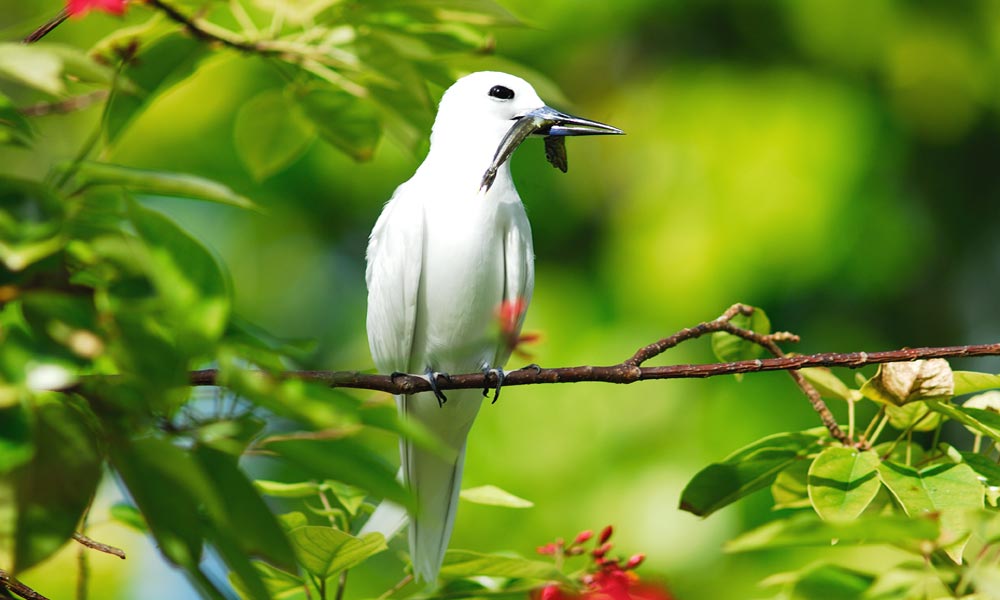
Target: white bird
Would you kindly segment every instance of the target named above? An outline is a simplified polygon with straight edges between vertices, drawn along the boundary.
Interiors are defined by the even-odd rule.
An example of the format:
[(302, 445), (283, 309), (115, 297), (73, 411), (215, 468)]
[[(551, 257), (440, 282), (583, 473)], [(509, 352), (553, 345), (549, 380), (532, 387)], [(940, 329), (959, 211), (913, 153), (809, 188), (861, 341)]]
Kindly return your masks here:
[[(402, 481), (415, 497), (417, 508), (411, 516), (409, 547), (415, 575), (431, 586), (435, 585), (454, 523), (468, 433), (480, 407), (483, 395), (477, 390), (450, 390), (446, 397), (435, 389), (438, 374), (492, 370), (502, 384), (502, 367), (512, 351), (510, 334), (516, 339), (524, 318), (523, 310), (515, 317), (507, 336), (498, 334), (497, 317), (501, 305), (526, 307), (532, 295), (534, 280), (532, 240), (528, 218), (511, 179), (508, 157), (527, 135), (545, 135), (550, 162), (565, 170), (565, 156), (559, 135), (620, 134), (617, 128), (560, 113), (546, 106), (527, 82), (510, 74), (482, 71), (461, 78), (444, 93), (432, 130), (429, 153), (412, 178), (398, 187), (373, 228), (367, 250), (368, 336), (373, 359), (381, 373), (424, 373), (436, 391), (395, 397), (402, 418), (416, 419), (456, 452), (450, 460), (405, 440), (400, 441)], [(391, 534), (403, 523), (401, 510), (383, 504), (364, 529)]]

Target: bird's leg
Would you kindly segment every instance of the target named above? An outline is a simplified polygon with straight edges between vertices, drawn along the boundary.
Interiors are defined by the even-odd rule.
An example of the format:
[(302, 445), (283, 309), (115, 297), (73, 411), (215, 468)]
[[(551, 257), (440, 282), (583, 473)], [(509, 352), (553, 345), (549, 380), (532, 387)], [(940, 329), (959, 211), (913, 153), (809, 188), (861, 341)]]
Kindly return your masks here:
[(499, 397), (500, 391), (506, 378), (506, 374), (502, 368), (493, 368), (487, 364), (483, 364), (482, 371), (485, 377), (485, 383), (483, 391), (483, 396), (488, 398), (489, 392), (488, 378), (491, 373), (496, 377), (497, 382), (495, 388), (493, 399), (491, 404), (495, 404)]
[(450, 374), (435, 371), (429, 366), (421, 377), (427, 381), (439, 404), (439, 407), (446, 403), (447, 399), (443, 392), (438, 388), (437, 379), (439, 377), (450, 383), (451, 379)]

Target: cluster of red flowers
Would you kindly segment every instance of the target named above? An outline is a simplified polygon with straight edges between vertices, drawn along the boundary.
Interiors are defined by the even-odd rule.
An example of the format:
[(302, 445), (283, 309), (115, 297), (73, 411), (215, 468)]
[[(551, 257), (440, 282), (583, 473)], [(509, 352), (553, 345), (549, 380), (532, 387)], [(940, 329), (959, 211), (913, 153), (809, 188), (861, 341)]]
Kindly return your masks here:
[(66, 12), (71, 16), (76, 17), (80, 17), (93, 10), (120, 15), (125, 12), (127, 0), (67, 0), (66, 5)]
[[(592, 563), (579, 580), (579, 590), (570, 590), (556, 583), (548, 584), (532, 592), (532, 600), (673, 600), (672, 596), (664, 587), (642, 581), (634, 571), (645, 559), (644, 554), (636, 554), (626, 560), (609, 556), (613, 546), (609, 540), (614, 530), (609, 524), (596, 538), (594, 548), (588, 552)], [(584, 545), (594, 537), (593, 531), (587, 530), (582, 532), (568, 545), (561, 539), (537, 548), (539, 554), (555, 556), (558, 564), (565, 557), (588, 553)]]

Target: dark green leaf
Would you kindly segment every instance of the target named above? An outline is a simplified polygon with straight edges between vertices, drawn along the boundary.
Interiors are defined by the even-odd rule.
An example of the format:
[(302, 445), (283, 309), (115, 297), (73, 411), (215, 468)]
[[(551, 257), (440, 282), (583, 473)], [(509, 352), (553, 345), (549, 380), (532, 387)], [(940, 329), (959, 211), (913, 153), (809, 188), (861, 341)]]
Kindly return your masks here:
[(150, 437), (130, 442), (121, 441), (112, 447), (112, 461), (146, 521), (161, 551), (168, 560), (191, 571), (196, 570), (201, 556), (204, 527), (202, 514), (221, 516), (225, 508), (218, 501), (211, 481), (191, 455), (163, 439)]
[(80, 185), (84, 187), (107, 186), (119, 186), (136, 193), (194, 199), (208, 201), (247, 209), (260, 210), (253, 202), (224, 185), (215, 181), (189, 174), (155, 171), (90, 161), (79, 163), (76, 175)]
[[(711, 343), (714, 354), (721, 362), (731, 362), (743, 360), (751, 360), (759, 357), (764, 350), (757, 344), (725, 332), (717, 332), (712, 334)], [(764, 311), (758, 308), (754, 308), (753, 313), (749, 316), (738, 314), (730, 322), (735, 326), (744, 329), (748, 329), (760, 334), (766, 335), (770, 333), (770, 322)]]
[(0, 259), (7, 268), (13, 271), (20, 271), (59, 250), (65, 244), (60, 235), (63, 219), (63, 203), (53, 190), (39, 183), (21, 179), (0, 176)]
[(31, 461), (19, 469), (16, 475), (17, 485), (17, 534), (15, 542), (15, 569), (21, 571), (36, 565), (59, 549), (72, 535), (91, 501), (100, 480), (103, 458), (98, 446), (92, 416), (65, 395), (53, 394), (37, 406), (34, 426), (35, 452)]
[(355, 487), (336, 481), (325, 481), (322, 485), (324, 490), (330, 492), (348, 515), (352, 518), (356, 515), (367, 495), (365, 491)]
[(275, 453), (320, 480), (333, 479), (365, 489), (382, 498), (388, 499), (405, 506), (413, 507), (413, 498), (397, 480), (395, 470), (373, 451), (351, 439), (332, 439), (324, 440), (292, 439), (290, 440), (267, 442), (264, 448)]
[(289, 536), (302, 565), (309, 573), (324, 579), (335, 575), (342, 571), (353, 567), (387, 548), (384, 538), (381, 533), (370, 533), (360, 538), (330, 527), (306, 526), (290, 531)]
[(939, 532), (937, 521), (931, 518), (910, 518), (892, 515), (882, 515), (864, 516), (851, 521), (839, 522), (823, 521), (812, 513), (800, 513), (790, 518), (777, 520), (741, 535), (727, 543), (725, 547), (728, 552), (739, 552), (772, 548), (804, 546), (828, 546), (834, 543), (847, 545), (860, 544), (889, 544), (911, 549), (918, 547), (920, 543), (937, 539)]
[(193, 73), (198, 62), (211, 51), (201, 40), (181, 32), (177, 32), (158, 39), (140, 53), (137, 60), (124, 69), (123, 75), (136, 86), (136, 94), (118, 93), (112, 98), (105, 124), (105, 133), (110, 142), (115, 141), (131, 121), (144, 110), (156, 95)]
[(280, 380), (265, 373), (242, 369), (233, 364), (220, 363), (219, 383), (259, 405), (279, 415), (309, 424), (315, 428), (330, 431), (336, 429), (344, 436), (361, 430), (358, 401), (342, 392), (320, 384), (294, 379)]
[(785, 433), (769, 436), (739, 450), (719, 463), (710, 465), (694, 476), (682, 493), (680, 508), (700, 516), (706, 516), (753, 492), (771, 484), (780, 472), (820, 449), (819, 443), (823, 436), (822, 432), (812, 430), (804, 432)]
[[(299, 577), (275, 568), (263, 562), (253, 561), (252, 564), (257, 573), (273, 600), (289, 600), (300, 597), (305, 598), (304, 581)], [(240, 579), (231, 574), (229, 578), (243, 599), (251, 596), (249, 591)]]
[(348, 93), (327, 88), (308, 90), (298, 95), (297, 99), (305, 114), (312, 122), (321, 137), (356, 160), (363, 161), (371, 159), (381, 134), (381, 122), (377, 111), (373, 105)]
[[(0, 476), (28, 461), (34, 453), (34, 447), (31, 426), (25, 409), (19, 404), (15, 404), (0, 409)], [(14, 388), (0, 388), (0, 393), (8, 392), (12, 394), (19, 394)]]
[(505, 577), (522, 579), (566, 581), (566, 577), (550, 563), (510, 556), (493, 554), (485, 554), (462, 550), (450, 550), (446, 552), (440, 575), (445, 578), (460, 578), (481, 576), (494, 577)]
[(808, 474), (808, 491), (811, 502), (816, 511), (822, 519), (841, 521), (854, 519), (861, 515), (877, 494), (881, 485), (877, 475), (877, 468), (880, 463), (879, 457), (872, 451), (862, 452), (852, 448), (838, 447), (830, 447), (823, 450), (813, 462)]
[(279, 523), (237, 465), (236, 458), (225, 452), (206, 446), (198, 446), (194, 452), (195, 457), (215, 485), (216, 493), (221, 494), (225, 502), (224, 520), (219, 525), (220, 530), (231, 536), (243, 554), (265, 559), (280, 567), (290, 571), (295, 571), (295, 555)]
[(21, 114), (7, 97), (0, 93), (0, 144), (7, 144), (17, 146), (28, 146), (34, 136), (34, 132), (29, 121)]
[(237, 155), (254, 178), (259, 181), (267, 178), (286, 167), (302, 155), (316, 136), (315, 128), (306, 120), (281, 90), (268, 90), (247, 101), (237, 113), (234, 126), (234, 141)]
[(829, 564), (823, 564), (810, 567), (798, 575), (790, 590), (791, 596), (797, 600), (860, 600), (867, 597), (865, 593), (874, 581), (875, 576), (840, 566)]
[(962, 452), (961, 455), (964, 461), (979, 475), (985, 478), (987, 486), (1000, 486), (1000, 464), (984, 455), (971, 452)]

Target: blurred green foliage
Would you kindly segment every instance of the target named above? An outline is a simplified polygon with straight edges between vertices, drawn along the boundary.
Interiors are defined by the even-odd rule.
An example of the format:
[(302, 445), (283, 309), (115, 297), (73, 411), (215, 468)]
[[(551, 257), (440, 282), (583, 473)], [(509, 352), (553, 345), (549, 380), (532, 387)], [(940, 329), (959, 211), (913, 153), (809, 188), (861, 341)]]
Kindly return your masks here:
[[(221, 435), (195, 418), (185, 435), (206, 453), (174, 458), (159, 436), (92, 449), (88, 408), (72, 405), (42, 410), (82, 411), (54, 434), (68, 440), (57, 456), (33, 455), (30, 442), (50, 421), (27, 416), (18, 403), (34, 348), (68, 371), (126, 372), (125, 395), (100, 409), (103, 426), (134, 427), (131, 403), (147, 403), (168, 416), (188, 398), (180, 373), (209, 356), (223, 361), (235, 389), (291, 420), (316, 428), (351, 428), (365, 422), (361, 393), (331, 401), (324, 392), (241, 378), (239, 357), (277, 368), (289, 354), (307, 368), (371, 368), (364, 332), (364, 246), (382, 204), (422, 159), (435, 100), (450, 80), (464, 70), (501, 69), (526, 76), (548, 102), (623, 128), (627, 138), (569, 145), (569, 174), (564, 176), (544, 163), (540, 141), (529, 141), (513, 160), (514, 175), (534, 228), (538, 284), (525, 328), (544, 334), (530, 360), (546, 366), (616, 363), (659, 336), (714, 316), (735, 300), (766, 307), (774, 327), (802, 334), (801, 352), (840, 351), (995, 341), (1000, 335), (996, 295), (1000, 272), (1000, 184), (994, 162), (1000, 151), (1000, 3), (988, 0), (967, 3), (815, 0), (571, 2), (504, 0), (505, 10), (482, 21), (401, 33), (395, 6), (445, 12), (464, 3), (258, 1), (245, 3), (257, 28), (266, 33), (274, 9), (291, 30), (318, 21), (351, 26), (382, 18), (349, 44), (378, 75), (362, 79), (374, 102), (350, 104), (322, 63), (305, 86), (268, 61), (173, 34), (144, 50), (164, 55), (124, 69), (120, 84), (155, 92), (147, 106), (124, 94), (113, 99), (107, 134), (113, 141), (96, 158), (131, 169), (108, 173), (84, 164), (71, 181), (88, 189), (86, 222), (62, 213), (67, 206), (34, 183), (77, 154), (101, 119), (101, 102), (71, 113), (24, 118), (13, 109), (96, 87), (51, 76), (58, 65), (100, 88), (116, 76), (68, 54), (26, 58), (17, 45), (0, 45), (0, 138), (0, 150), (2, 259), (11, 271), (66, 253), (95, 271), (82, 280), (40, 282), (41, 289), (80, 285), (101, 291), (93, 299), (36, 292), (3, 320), (0, 466), (28, 477), (44, 461), (72, 460), (81, 481), (72, 496), (41, 488), (40, 497), (72, 506), (95, 485), (94, 452), (115, 464), (139, 505), (170, 500), (172, 517), (187, 522), (195, 505), (223, 501), (196, 475), (173, 480), (179, 468), (221, 477), (234, 472), (228, 458), (257, 433), (251, 416)], [(778, 549), (725, 555), (722, 543), (773, 518), (765, 490), (702, 521), (676, 510), (686, 482), (706, 465), (767, 434), (811, 428), (818, 420), (785, 376), (764, 374), (744, 378), (607, 386), (533, 386), (511, 391), (479, 417), (468, 447), (465, 486), (495, 484), (535, 503), (521, 511), (466, 503), (460, 509), (452, 547), (529, 554), (543, 541), (613, 522), (621, 549), (647, 553), (645, 573), (662, 576), (679, 598), (743, 598), (769, 595), (756, 582), (834, 556), (841, 564), (801, 572), (793, 586), (802, 597), (833, 580), (865, 584), (872, 565), (900, 558), (886, 548)], [(151, 597), (148, 547), (92, 515), (95, 537), (130, 540), (140, 548), (127, 562), (94, 566), (101, 597)], [(45, 41), (85, 49), (112, 32), (143, 23), (151, 11), (135, 6), (123, 20), (100, 14), (62, 24)], [(61, 2), (0, 2), (0, 39), (13, 43), (58, 11)], [(196, 528), (239, 573), (241, 550), (274, 538), (232, 535), (223, 512), (207, 512)], [(401, 563), (388, 551), (352, 572), (349, 597), (372, 597), (396, 583)], [(22, 576), (57, 598), (72, 594), (66, 551)], [(175, 534), (192, 529), (149, 522), (161, 550), (181, 565), (197, 558), (201, 544)], [(19, 553), (29, 564), (67, 536), (70, 525), (37, 516), (47, 530)], [(272, 480), (304, 478), (315, 455), (306, 451), (299, 465), (254, 464)], [(712, 360), (707, 341), (674, 349), (662, 359), (673, 363)], [(395, 439), (372, 425), (357, 435), (392, 461)], [(136, 188), (142, 170), (199, 176)], [(0, 536), (17, 532), (6, 528), (16, 494), (0, 485)], [(235, 29), (243, 27), (219, 2), (206, 16)], [(26, 191), (35, 199), (31, 212), (17, 212), (5, 201)], [(105, 235), (127, 213), (129, 241)], [(346, 110), (359, 129), (332, 127)], [(195, 190), (220, 205), (180, 200)], [(276, 336), (262, 343), (245, 320)], [(1000, 372), (997, 361), (979, 360), (975, 369)], [(161, 33), (174, 28), (163, 18), (146, 26)], [(119, 336), (94, 310), (125, 326)], [(944, 439), (967, 437), (965, 430), (945, 428)], [(236, 210), (235, 205), (251, 200), (262, 212)], [(207, 2), (176, 1), (189, 12)], [(44, 75), (27, 83), (9, 73)], [(229, 401), (198, 396), (194, 405)], [(131, 185), (136, 203), (120, 196)]]

